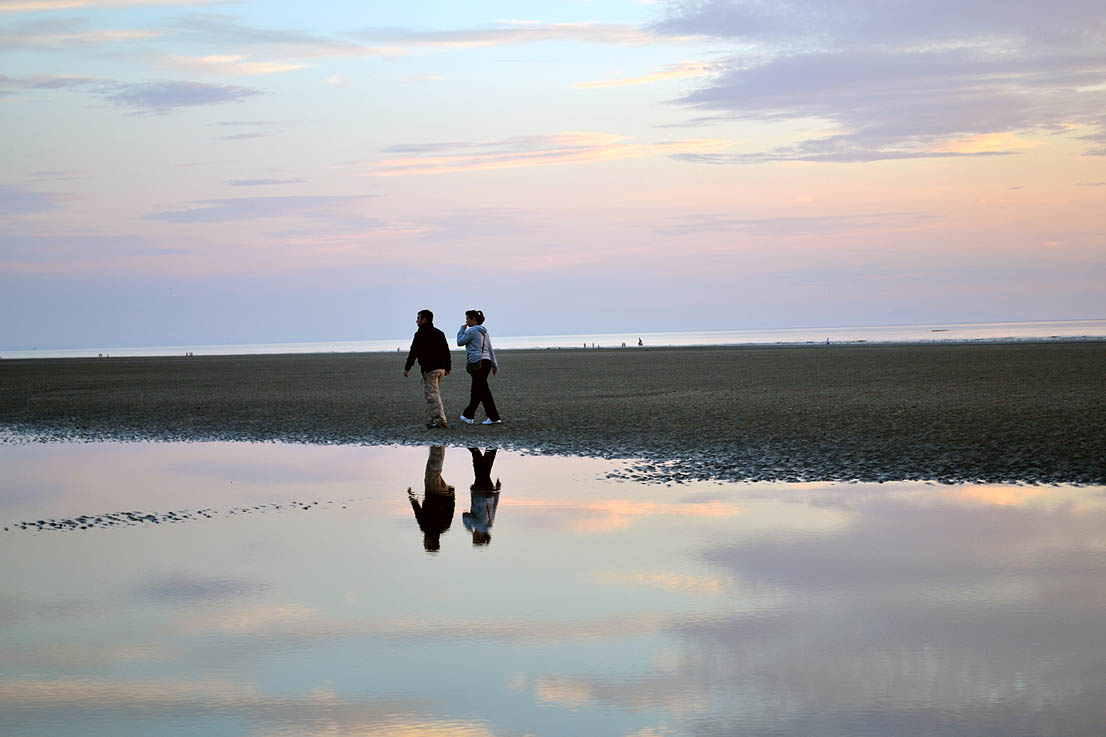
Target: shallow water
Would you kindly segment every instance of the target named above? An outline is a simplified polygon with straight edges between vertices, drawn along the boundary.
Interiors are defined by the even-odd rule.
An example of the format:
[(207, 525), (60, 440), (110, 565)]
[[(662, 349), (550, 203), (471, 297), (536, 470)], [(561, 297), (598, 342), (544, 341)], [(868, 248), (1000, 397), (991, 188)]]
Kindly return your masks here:
[(643, 485), (606, 478), (623, 463), (588, 459), (473, 453), (463, 448), (392, 448), (266, 444), (89, 444), (0, 445), (0, 734), (71, 735), (761, 735), (1099, 735), (1106, 717), (1106, 488), (1082, 487), (805, 483)]
[[(663, 332), (602, 333), (526, 336), (495, 335), (497, 349), (542, 349), (547, 348), (634, 347), (640, 339), (643, 345), (651, 347), (799, 344), (818, 343), (900, 343), (1023, 341), (1040, 341), (1106, 338), (1106, 320), (1085, 320), (834, 327), (815, 327)], [(156, 346), (148, 347), (113, 347), (4, 349), (2, 358), (92, 357), (102, 355), (117, 357), (140, 356), (233, 355), (370, 352), (406, 351), (411, 337), (402, 337), (376, 340), (256, 344)]]

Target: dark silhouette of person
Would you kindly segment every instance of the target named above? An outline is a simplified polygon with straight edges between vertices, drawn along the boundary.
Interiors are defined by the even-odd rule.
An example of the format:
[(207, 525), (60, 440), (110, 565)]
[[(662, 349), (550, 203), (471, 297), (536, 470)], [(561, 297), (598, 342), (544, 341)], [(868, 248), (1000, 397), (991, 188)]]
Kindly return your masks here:
[(482, 452), (477, 448), (469, 448), (472, 458), (474, 473), (474, 481), (470, 488), (470, 511), (462, 514), (463, 525), (472, 533), (473, 546), (487, 546), (491, 540), (490, 530), (493, 524), (498, 504), (501, 486), (500, 479), (492, 482), (491, 473), (497, 451), (494, 447)]
[(443, 378), (451, 373), (452, 361), (448, 344), (442, 331), (433, 326), (433, 311), (424, 309), (419, 311), (416, 318), (418, 329), (414, 335), (404, 367), (403, 376), (407, 377), (415, 362), (419, 363), (429, 418), (426, 427), (431, 429), (448, 427), (440, 394), (440, 385)]
[(450, 528), (455, 508), (454, 487), (447, 484), (442, 477), (442, 470), (444, 462), (444, 446), (430, 446), (424, 477), (424, 497), (421, 504), (409, 486), (407, 493), (418, 524), (423, 533), (423, 545), (426, 552), (437, 552), (440, 548), (440, 536)]

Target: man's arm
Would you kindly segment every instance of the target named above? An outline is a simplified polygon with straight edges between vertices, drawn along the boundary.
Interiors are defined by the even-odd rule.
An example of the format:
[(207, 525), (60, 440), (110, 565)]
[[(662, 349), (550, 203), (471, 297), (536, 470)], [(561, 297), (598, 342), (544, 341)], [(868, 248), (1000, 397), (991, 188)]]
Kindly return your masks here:
[(444, 361), (444, 367), (446, 375), (451, 374), (452, 360), (450, 349), (444, 333), (440, 331), (437, 332), (440, 336), (439, 349), (442, 353)]
[(413, 338), (409, 352), (404, 367), (404, 376), (406, 377), (414, 364), (416, 359), (419, 339), (419, 334), (417, 331)]
[(419, 502), (409, 486), (408, 491), (408, 497), (417, 521), (421, 529), (423, 526), (423, 509), (419, 503)]

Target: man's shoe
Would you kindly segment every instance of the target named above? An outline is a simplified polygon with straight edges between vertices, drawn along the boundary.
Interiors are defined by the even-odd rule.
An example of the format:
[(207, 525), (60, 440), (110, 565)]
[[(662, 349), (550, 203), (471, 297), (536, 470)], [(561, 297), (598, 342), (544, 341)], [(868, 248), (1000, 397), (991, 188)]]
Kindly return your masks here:
[(502, 419), (493, 420), (487, 417), (481, 424), (485, 425), (498, 424), (502, 424)]
[(461, 416), (460, 414), (460, 420), (465, 423), (468, 424), (474, 424), (474, 420), (467, 417), (462, 414)]

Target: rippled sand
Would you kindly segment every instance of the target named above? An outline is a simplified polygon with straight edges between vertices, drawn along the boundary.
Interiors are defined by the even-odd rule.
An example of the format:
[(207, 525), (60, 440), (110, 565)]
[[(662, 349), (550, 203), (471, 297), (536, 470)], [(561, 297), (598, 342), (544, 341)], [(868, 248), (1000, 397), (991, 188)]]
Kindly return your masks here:
[(402, 377), (404, 353), (0, 361), (0, 428), (47, 439), (279, 440), (314, 443), (492, 445), (547, 453), (641, 458), (625, 475), (653, 482), (692, 479), (763, 480), (884, 480), (933, 479), (950, 481), (1106, 483), (1106, 342), (1081, 343), (955, 345), (502, 351), (502, 372), (490, 383), (506, 422), (498, 426), (466, 426), (455, 419), (467, 401), (468, 377), (460, 366), (442, 385), (451, 429), (425, 430), (420, 382)]

